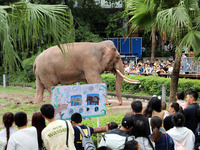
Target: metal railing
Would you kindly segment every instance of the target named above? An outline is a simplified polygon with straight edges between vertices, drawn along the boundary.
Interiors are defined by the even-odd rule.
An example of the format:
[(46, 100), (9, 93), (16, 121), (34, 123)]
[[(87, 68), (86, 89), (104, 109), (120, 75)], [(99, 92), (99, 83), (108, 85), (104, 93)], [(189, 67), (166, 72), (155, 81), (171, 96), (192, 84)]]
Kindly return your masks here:
[(200, 61), (199, 61), (196, 59), (192, 57), (183, 57), (182, 59), (181, 57), (181, 62), (180, 73), (187, 74), (200, 74)]

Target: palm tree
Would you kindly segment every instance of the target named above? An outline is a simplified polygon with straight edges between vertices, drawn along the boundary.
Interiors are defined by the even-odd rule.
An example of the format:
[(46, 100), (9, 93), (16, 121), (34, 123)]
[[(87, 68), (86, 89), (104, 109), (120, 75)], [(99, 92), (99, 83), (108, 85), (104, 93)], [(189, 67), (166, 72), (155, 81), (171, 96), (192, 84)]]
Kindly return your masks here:
[(129, 16), (131, 16), (129, 22), (131, 25), (131, 30), (136, 31), (137, 31), (138, 28), (141, 27), (147, 32), (151, 31), (152, 41), (151, 61), (152, 62), (154, 61), (156, 42), (155, 34), (156, 32), (156, 16), (160, 9), (160, 1), (148, 0), (126, 0), (127, 7), (125, 9), (125, 13)]
[(43, 38), (49, 38), (53, 42), (59, 45), (65, 42), (74, 42), (73, 25), (73, 20), (70, 9), (65, 5), (44, 5), (34, 4), (27, 2), (18, 2), (11, 4), (8, 6), (0, 6), (0, 35), (1, 39), (0, 44), (0, 48), (2, 53), (3, 65), (5, 72), (10, 71), (14, 71), (22, 59), (18, 56), (19, 52), (25, 53), (28, 51), (32, 51), (37, 48), (38, 44), (38, 37), (43, 35)]
[(139, 26), (141, 26), (148, 30), (152, 27), (157, 26), (157, 30), (161, 33), (165, 31), (170, 40), (175, 44), (176, 50), (176, 56), (175, 60), (174, 67), (172, 74), (170, 90), (170, 101), (175, 101), (175, 97), (177, 90), (178, 86), (178, 82), (180, 67), (182, 48), (185, 46), (189, 48), (193, 48), (195, 56), (199, 56), (200, 50), (199, 52), (200, 43), (197, 41), (200, 41), (200, 34), (199, 29), (200, 21), (200, 13), (198, 5), (198, 0), (177, 0), (173, 1), (167, 0), (169, 1), (159, 0), (156, 1), (152, 0), (138, 0), (130, 1), (132, 0), (127, 0), (130, 5), (126, 9), (129, 15), (133, 15), (129, 21), (133, 24), (132, 28), (134, 29)]

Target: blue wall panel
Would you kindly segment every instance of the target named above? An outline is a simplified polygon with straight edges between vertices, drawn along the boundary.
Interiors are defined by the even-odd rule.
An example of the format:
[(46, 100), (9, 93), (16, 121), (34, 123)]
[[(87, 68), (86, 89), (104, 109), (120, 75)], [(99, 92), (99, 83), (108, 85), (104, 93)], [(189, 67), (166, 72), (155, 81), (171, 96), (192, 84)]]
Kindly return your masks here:
[(114, 42), (114, 44), (118, 51), (119, 51), (118, 42), (118, 38), (111, 38), (107, 39), (110, 40)]
[(131, 47), (132, 53), (138, 53), (134, 55), (137, 56), (139, 58), (141, 58), (142, 54), (142, 38), (136, 37), (138, 38), (133, 38), (131, 39), (132, 43), (132, 49)]

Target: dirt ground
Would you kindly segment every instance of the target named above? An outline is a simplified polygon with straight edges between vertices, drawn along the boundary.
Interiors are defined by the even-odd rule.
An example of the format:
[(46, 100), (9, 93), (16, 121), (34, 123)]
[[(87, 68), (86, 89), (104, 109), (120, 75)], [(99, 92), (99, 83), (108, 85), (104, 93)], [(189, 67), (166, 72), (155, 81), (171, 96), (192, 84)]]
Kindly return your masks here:
[[(110, 107), (107, 107), (107, 114), (121, 113), (125, 113), (130, 110), (131, 112), (131, 104), (133, 100), (125, 100), (124, 98), (123, 103), (122, 105), (119, 105), (118, 101), (115, 97), (115, 99), (111, 98), (113, 99), (108, 99), (109, 103), (110, 101), (111, 103)], [(142, 100), (143, 106), (144, 109), (147, 105), (147, 102), (143, 101)]]

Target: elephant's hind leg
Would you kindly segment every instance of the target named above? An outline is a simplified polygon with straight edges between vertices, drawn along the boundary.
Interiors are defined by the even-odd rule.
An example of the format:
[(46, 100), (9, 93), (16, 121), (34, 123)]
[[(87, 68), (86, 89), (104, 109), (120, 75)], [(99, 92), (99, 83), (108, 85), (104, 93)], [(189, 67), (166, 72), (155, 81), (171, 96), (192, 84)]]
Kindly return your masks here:
[(44, 90), (45, 89), (44, 86), (41, 82), (39, 78), (40, 77), (36, 77), (36, 94), (34, 100), (34, 104), (44, 104), (43, 98)]

